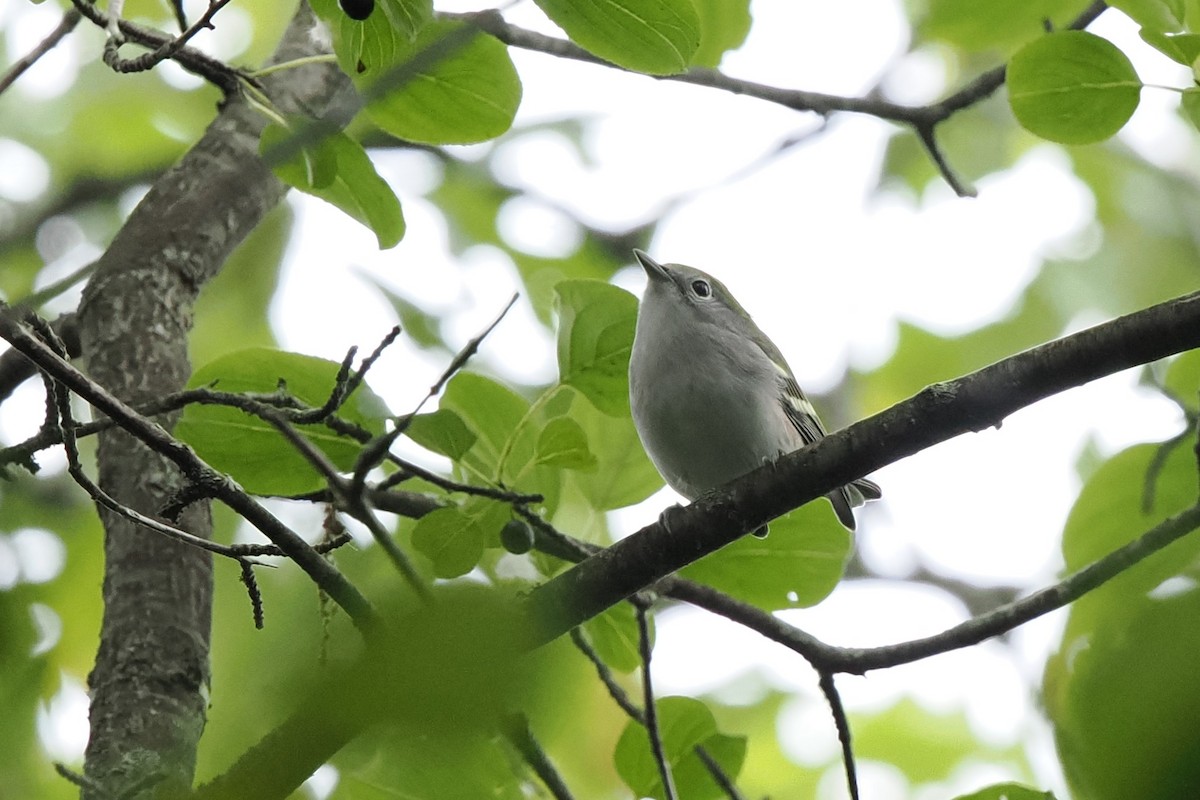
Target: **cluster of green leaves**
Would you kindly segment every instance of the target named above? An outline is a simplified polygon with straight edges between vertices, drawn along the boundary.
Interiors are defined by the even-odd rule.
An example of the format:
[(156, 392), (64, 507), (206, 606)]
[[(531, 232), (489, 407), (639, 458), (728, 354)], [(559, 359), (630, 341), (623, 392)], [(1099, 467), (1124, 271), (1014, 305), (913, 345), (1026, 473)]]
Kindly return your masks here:
[[(559, 380), (530, 399), (491, 378), (464, 370), (449, 381), (435, 411), (413, 417), (405, 434), (414, 442), (450, 460), (456, 479), (485, 488), (506, 487), (543, 496), (538, 512), (570, 532), (603, 543), (609, 542), (604, 512), (642, 501), (663, 485), (639, 443), (630, 418), (627, 371), (636, 315), (636, 300), (628, 292), (598, 280), (566, 280), (556, 286)], [(683, 574), (770, 610), (817, 603), (835, 587), (849, 554), (850, 540), (823, 500), (774, 522), (768, 540), (747, 538), (687, 568)], [(175, 431), (202, 456), (252, 492), (296, 496), (320, 488), (322, 477), (271, 424), (233, 407), (195, 404), (187, 409)], [(455, 578), (479, 568), (495, 582), (503, 582), (497, 563), (509, 552), (502, 534), (513, 525), (513, 508), (489, 497), (468, 494), (464, 497), (439, 496), (445, 505), (421, 518), (401, 534), (424, 559), (423, 567), (432, 578)], [(232, 392), (269, 393), (282, 389), (309, 406), (320, 406), (332, 390), (339, 365), (331, 361), (257, 347), (228, 354), (196, 370), (190, 385)], [(718, 734), (710, 714), (699, 701), (681, 699), (664, 704), (671, 758), (680, 764), (680, 780), (693, 788), (688, 797), (718, 797), (716, 784), (692, 751), (700, 743), (734, 776), (745, 755), (745, 739)], [(585, 626), (601, 658), (625, 673), (638, 667), (635, 620), (627, 613), (615, 609)], [(637, 792), (652, 793), (645, 781), (656, 774), (647, 751), (634, 747), (641, 726), (631, 726), (616, 749), (617, 770)], [(361, 448), (357, 442), (338, 437), (322, 425), (305, 425), (299, 430), (341, 470), (350, 470)], [(388, 415), (379, 399), (364, 386), (350, 396), (340, 414), (368, 431), (379, 432)], [(535, 553), (523, 557), (546, 578), (564, 567), (558, 560)]]
[[(381, 0), (365, 19), (353, 19), (332, 0), (313, 0), (313, 10), (331, 28), (338, 64), (353, 80), (365, 103), (364, 113), (370, 125), (403, 141), (432, 145), (477, 143), (493, 139), (510, 130), (522, 96), (521, 82), (506, 45), (466, 20), (435, 16), (431, 0)], [(538, 7), (580, 47), (622, 68), (654, 75), (678, 74), (693, 66), (716, 66), (725, 52), (740, 45), (750, 28), (749, 3), (714, 0), (622, 0), (600, 4), (577, 3), (566, 0), (541, 0)], [(330, 202), (374, 230), (382, 249), (396, 245), (405, 233), (400, 201), (379, 177), (360, 145), (343, 133), (311, 131), (303, 121), (278, 120), (265, 131), (261, 147), (278, 176), (292, 186)]]
[[(1084, 31), (1058, 31), (1028, 42), (1010, 61), (1007, 77), (1012, 111), (1024, 127), (1043, 138), (1066, 144), (1087, 144), (1107, 139), (1121, 129), (1137, 109), (1143, 84), (1128, 57), (1110, 41)], [(1110, 4), (1132, 18), (1140, 27), (1141, 38), (1166, 57), (1200, 76), (1200, 33), (1194, 32), (1200, 23), (1200, 7), (1186, 0), (1119, 0)], [(1194, 126), (1200, 127), (1200, 90), (1194, 85), (1182, 88), (1181, 110)]]
[[(1073, 604), (1058, 652), (1047, 663), (1044, 680), (1045, 701), (1068, 778), (1080, 796), (1101, 800), (1136, 796), (1153, 800), (1189, 796), (1200, 781), (1200, 749), (1191, 726), (1200, 710), (1200, 693), (1192, 679), (1200, 637), (1193, 622), (1200, 610), (1200, 538), (1184, 537)], [(1086, 483), (1072, 510), (1063, 533), (1062, 550), (1067, 570), (1075, 571), (1127, 543), (1161, 521), (1195, 505), (1198, 491), (1196, 456), (1191, 439), (1166, 444), (1133, 446), (1103, 463)], [(1186, 398), (1193, 414), (1200, 371), (1200, 354), (1193, 352), (1176, 359), (1164, 378), (1168, 389)]]

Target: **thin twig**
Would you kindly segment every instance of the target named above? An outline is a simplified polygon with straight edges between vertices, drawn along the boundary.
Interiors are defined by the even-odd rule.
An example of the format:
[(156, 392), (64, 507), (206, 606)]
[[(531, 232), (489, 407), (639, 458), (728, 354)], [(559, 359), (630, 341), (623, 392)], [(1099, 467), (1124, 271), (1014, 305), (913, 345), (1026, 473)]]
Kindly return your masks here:
[(835, 725), (841, 747), (848, 788), (851, 800), (859, 800), (859, 792), (855, 759), (852, 746), (850, 726), (832, 672), (822, 671), (819, 674), (819, 686), (829, 706)]
[[(110, 37), (105, 46), (103, 53), (103, 61), (116, 72), (127, 73), (147, 71), (165, 60), (173, 58), (193, 38), (203, 29), (213, 29), (212, 18), (231, 0), (209, 0), (209, 5), (204, 14), (178, 36), (171, 39), (149, 52), (132, 59), (121, 59), (118, 52), (119, 47), (123, 42), (123, 37)], [(110, 22), (117, 17), (111, 14), (110, 5)]]
[(651, 677), (651, 662), (652, 648), (647, 617), (649, 611), (643, 604), (635, 604), (639, 635), (639, 649), (642, 661), (644, 723), (648, 736), (652, 754), (657, 764), (664, 793), (664, 800), (676, 800), (677, 794), (670, 766), (665, 753), (659, 729), (656, 706)]
[[(935, 132), (937, 125), (958, 111), (986, 99), (1005, 82), (1005, 66), (1000, 66), (982, 74), (974, 80), (942, 100), (925, 106), (910, 106), (885, 100), (875, 95), (853, 97), (777, 87), (734, 78), (714, 69), (694, 68), (677, 75), (653, 76), (659, 79), (703, 86), (759, 99), (799, 111), (809, 111), (825, 116), (837, 112), (861, 113), (908, 126), (915, 131), (946, 181), (961, 196), (972, 196), (975, 190), (954, 173), (936, 141)], [(466, 20), (511, 46), (565, 58), (623, 69), (597, 57), (570, 41), (542, 34), (507, 23), (500, 14), (492, 11), (440, 15), (449, 18)], [(1082, 30), (1093, 22), (1108, 6), (1099, 0), (1091, 5), (1066, 27)]]
[(170, 460), (192, 481), (212, 487), (212, 495), (237, 513), (262, 532), (319, 585), (342, 607), (365, 635), (373, 637), (380, 621), (376, 610), (360, 591), (306, 542), (245, 492), (210, 466), (156, 423), (144, 417), (60, 356), (20, 322), (6, 305), (0, 303), (0, 336), (31, 360), (43, 371), (116, 421), (125, 430), (155, 452)]
[(505, 736), (535, 773), (556, 800), (573, 800), (573, 796), (563, 779), (530, 729), (527, 718), (522, 714), (514, 714), (506, 719), (503, 730)]
[(452, 376), (461, 370), (478, 349), (483, 340), (496, 328), (515, 303), (519, 295), (515, 293), (494, 320), (479, 334), (473, 338), (456, 354), (438, 379), (430, 388), (428, 392), (411, 412), (398, 420), (391, 431), (379, 437), (365, 448), (360, 454), (355, 467), (350, 490), (352, 494), (361, 495), (367, 474), (384, 459), (392, 444), (406, 432), (412, 420), (430, 399), (438, 395)]
[(96, 798), (96, 800), (112, 800), (113, 795), (95, 781), (83, 774), (70, 769), (65, 764), (56, 761), (52, 764), (59, 775), (74, 785), (86, 791), (90, 797)]
[(0, 93), (2, 93), (39, 60), (62, 41), (77, 25), (82, 16), (78, 10), (72, 9), (65, 12), (58, 26), (49, 34), (31, 51), (16, 61), (12, 65), (0, 78)]
[[(633, 703), (610, 669), (587, 639), (580, 628), (574, 628), (569, 635), (574, 645), (592, 664), (611, 697), (630, 719), (645, 726), (645, 717), (641, 709)], [(692, 749), (712, 776), (714, 780), (730, 800), (745, 800), (723, 768), (703, 745), (697, 745)]]
[[(240, 71), (201, 51), (186, 45), (176, 49), (169, 57), (185, 69), (201, 77), (220, 88), (228, 96), (236, 95), (240, 82), (253, 80)], [(161, 31), (143, 26), (125, 19), (114, 19), (118, 30), (128, 40), (144, 46), (157, 48), (172, 43), (176, 38)], [(91, 22), (107, 31), (110, 26), (110, 17), (88, 0), (71, 0), (75, 9)]]
[(612, 698), (625, 713), (629, 717), (640, 724), (645, 724), (645, 718), (642, 710), (633, 703), (626, 692), (620, 685), (610, 669), (584, 635), (581, 628), (575, 628), (570, 631), (570, 639), (576, 647), (593, 665), (599, 678), (605, 686)]
[(352, 515), (366, 526), (392, 563), (419, 596), (429, 600), (429, 587), (406, 554), (400, 549), (388, 532), (365, 504), (362, 494), (352, 494), (350, 485), (341, 476), (336, 466), (331, 462), (326, 454), (305, 437), (283, 416), (269, 409), (264, 409), (263, 419), (271, 423), (322, 477), (339, 506), (350, 511)]

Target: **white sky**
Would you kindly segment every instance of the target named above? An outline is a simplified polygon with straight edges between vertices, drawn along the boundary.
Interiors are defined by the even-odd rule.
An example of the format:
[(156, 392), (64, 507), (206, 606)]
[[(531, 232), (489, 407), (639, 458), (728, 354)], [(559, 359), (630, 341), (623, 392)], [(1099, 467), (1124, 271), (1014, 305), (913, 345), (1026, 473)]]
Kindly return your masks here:
[[(1008, 172), (980, 181), (978, 199), (960, 199), (936, 186), (919, 207), (910, 198), (870, 193), (890, 127), (869, 118), (838, 116), (823, 134), (746, 174), (744, 169), (791, 137), (816, 129), (818, 120), (758, 101), (517, 51), (513, 53), (526, 88), (517, 126), (579, 114), (597, 119), (587, 136), (588, 164), (569, 145), (549, 132), (502, 145), (497, 169), (506, 180), (534, 187), (547, 204), (524, 200), (506, 211), (503, 228), (509, 240), (547, 254), (569, 251), (579, 234), (556, 205), (593, 224), (619, 229), (662, 216), (650, 253), (661, 260), (693, 264), (720, 276), (786, 354), (800, 382), (815, 393), (833, 387), (849, 363), (869, 368), (889, 357), (900, 319), (943, 333), (962, 332), (1002, 316), (1048, 254), (1078, 249), (1092, 217), (1092, 199), (1054, 146), (1035, 147)], [(1038, 587), (1056, 578), (1060, 527), (1078, 486), (1073, 463), (1091, 436), (1107, 451), (1177, 433), (1181, 420), (1174, 406), (1137, 387), (1125, 373), (1048, 400), (1009, 418), (1001, 429), (956, 439), (878, 472), (886, 497), (864, 517), (857, 543), (867, 561), (884, 574), (902, 576), (917, 562), (958, 577)], [(394, 321), (389, 307), (360, 276), (365, 272), (435, 312), (449, 314), (451, 339), (462, 344), (487, 324), (518, 285), (515, 271), (500, 252), (477, 247), (456, 263), (447, 251), (445, 224), (420, 195), (436, 184), (437, 165), (419, 153), (382, 153), (378, 164), (403, 201), (409, 234), (397, 248), (380, 254), (371, 233), (318, 200), (293, 194), (298, 224), (272, 314), (284, 348), (340, 359), (350, 345), (371, 349)], [(826, 92), (860, 93), (888, 74), (902, 73), (915, 103), (943, 92), (940, 66), (928, 55), (904, 59), (904, 26), (899, 0), (833, 3), (756, 0), (751, 38), (722, 68), (738, 77)], [(981, 735), (998, 742), (1029, 740), (1049, 788), (1061, 789), (1046, 729), (1035, 717), (1029, 693), (1056, 638), (1060, 617), (1029, 625), (1015, 636), (1015, 653), (993, 644), (840, 683), (849, 709), (882, 708), (907, 693), (935, 710), (964, 708)], [(797, 658), (722, 620), (681, 609), (661, 620), (655, 680), (663, 693), (706, 692), (750, 672), (775, 685), (814, 694), (816, 680)], [(933, 633), (965, 618), (958, 603), (933, 590), (883, 581), (843, 586), (816, 609), (785, 613), (788, 619), (836, 644), (872, 645)], [(554, 346), (525, 304), (519, 304), (484, 346), (484, 358), (517, 381), (553, 380)], [(1122, 135), (1130, 144), (1168, 164), (1186, 151), (1180, 123), (1166, 113), (1178, 100), (1169, 92), (1145, 91), (1142, 108)], [(402, 343), (392, 349), (371, 378), (397, 412), (413, 405), (445, 365)], [(780, 723), (785, 748), (801, 762), (834, 758), (828, 713), (817, 701), (798, 700)], [(1148, 81), (1186, 87), (1187, 74), (1146, 51), (1123, 18), (1111, 11), (1092, 29), (1119, 42)], [(0, 16), (10, 52), (24, 52), (57, 22), (58, 10), (47, 4)], [(27, 76), (24, 89), (54, 95), (79, 56), (63, 46)], [(618, 530), (637, 530), (675, 498), (667, 491), (611, 517)], [(863, 778), (873, 798), (908, 796), (908, 787), (887, 769), (867, 765)], [(48, 710), (49, 718), (79, 721), (76, 687)], [(47, 741), (60, 759), (83, 744), (60, 725)], [(527, 1), (509, 15), (516, 22), (554, 32)], [(0, 140), (0, 156), (38, 176), (38, 165)], [(821, 798), (844, 797), (840, 768), (822, 785)], [(964, 791), (989, 779), (966, 771), (948, 789)], [(631, 267), (617, 282), (640, 294), (641, 273)], [(447, 10), (472, 10), (481, 4), (438, 3)], [(0, 436), (15, 439), (8, 412)], [(236, 17), (235, 5), (222, 11), (219, 21)]]

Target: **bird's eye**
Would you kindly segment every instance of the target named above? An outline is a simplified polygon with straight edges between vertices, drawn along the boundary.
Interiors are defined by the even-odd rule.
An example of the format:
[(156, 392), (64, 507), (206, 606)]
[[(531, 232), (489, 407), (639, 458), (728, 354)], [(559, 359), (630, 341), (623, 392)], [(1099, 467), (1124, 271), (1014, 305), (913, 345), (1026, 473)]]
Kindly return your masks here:
[(701, 298), (706, 298), (712, 295), (712, 291), (708, 282), (702, 279), (697, 279), (692, 282), (691, 287), (694, 293)]

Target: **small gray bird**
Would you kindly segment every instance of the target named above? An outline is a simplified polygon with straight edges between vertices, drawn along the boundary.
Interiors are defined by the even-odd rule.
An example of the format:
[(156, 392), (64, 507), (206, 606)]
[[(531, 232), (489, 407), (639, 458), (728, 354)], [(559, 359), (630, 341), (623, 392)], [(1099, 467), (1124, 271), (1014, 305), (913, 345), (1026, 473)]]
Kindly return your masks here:
[[(677, 264), (661, 265), (639, 249), (633, 251), (649, 279), (639, 310), (629, 369), (632, 416), (643, 446), (667, 484), (689, 501), (826, 435), (825, 430), (782, 355), (722, 283), (701, 270)], [(881, 497), (879, 485), (861, 478), (828, 494), (839, 521), (851, 531), (856, 527), (852, 508)], [(765, 526), (755, 534), (766, 535)]]

